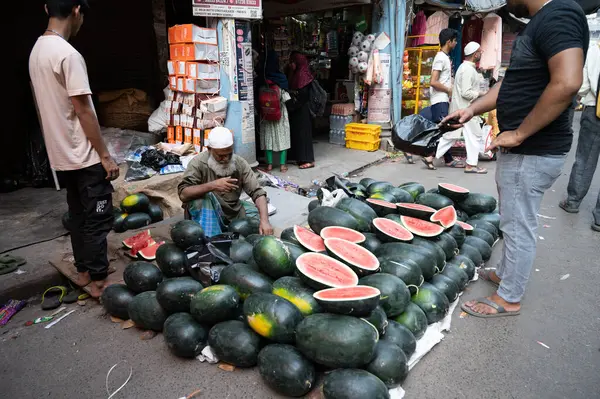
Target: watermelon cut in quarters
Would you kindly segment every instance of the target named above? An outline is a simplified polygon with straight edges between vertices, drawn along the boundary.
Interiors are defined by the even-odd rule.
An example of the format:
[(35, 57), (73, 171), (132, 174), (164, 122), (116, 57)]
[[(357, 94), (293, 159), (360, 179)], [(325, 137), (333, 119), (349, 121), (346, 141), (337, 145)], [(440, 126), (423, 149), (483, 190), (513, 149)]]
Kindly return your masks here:
[(403, 226), (412, 233), (418, 236), (425, 237), (435, 237), (439, 235), (444, 232), (444, 228), (437, 224), (426, 221), (416, 218), (406, 216), (402, 216), (401, 219)]
[(373, 229), (375, 233), (382, 241), (387, 242), (396, 242), (400, 241), (409, 242), (414, 238), (413, 234), (404, 227), (399, 223), (393, 220), (385, 218), (377, 218), (373, 220)]
[(325, 246), (321, 237), (310, 230), (301, 226), (295, 225), (294, 228), (294, 234), (299, 243), (305, 248), (313, 252), (321, 252), (326, 250)]
[(333, 313), (356, 316), (369, 316), (372, 311), (378, 306), (381, 294), (380, 290), (375, 287), (358, 285), (353, 287), (333, 288), (323, 290), (315, 292), (313, 296), (325, 311), (329, 313)]
[(145, 248), (142, 249), (138, 251), (137, 255), (141, 258), (148, 261), (152, 261), (156, 259), (156, 253), (159, 247), (165, 243), (164, 241), (160, 241), (151, 245), (149, 245)]
[(328, 254), (332, 257), (342, 262), (347, 265), (359, 276), (363, 276), (374, 273), (379, 269), (380, 265), (378, 258), (375, 255), (365, 248), (357, 244), (338, 238), (329, 238), (324, 241)]
[(465, 222), (459, 221), (455, 222), (464, 229), (467, 235), (470, 235), (474, 229), (473, 226)]
[(156, 242), (151, 237), (146, 241), (139, 241), (134, 244), (133, 245), (130, 249), (130, 250), (126, 252), (126, 256), (127, 255), (132, 258), (138, 258), (138, 255), (140, 251), (148, 247), (148, 246), (152, 246), (156, 244)]
[(366, 201), (371, 207), (379, 217), (383, 217), (389, 214), (397, 213), (398, 211), (396, 206), (394, 203), (383, 200), (382, 199), (368, 198)]
[(457, 214), (454, 206), (450, 205), (443, 208), (437, 211), (430, 217), (430, 221), (439, 224), (445, 229), (452, 227), (457, 221)]
[(463, 187), (449, 183), (439, 183), (438, 188), (439, 194), (443, 195), (455, 201), (461, 201), (465, 199), (469, 196), (470, 191)]
[(358, 283), (358, 277), (354, 271), (348, 266), (337, 260), (329, 256), (322, 254), (313, 252), (300, 255), (296, 261), (296, 266), (300, 276), (307, 285), (315, 289), (335, 288), (356, 286)]
[(428, 206), (414, 203), (397, 203), (396, 205), (400, 214), (405, 216), (414, 217), (421, 219), (429, 220), (429, 219), (436, 211), (435, 209)]
[(136, 243), (141, 242), (147, 242), (151, 237), (151, 231), (148, 229), (128, 238), (123, 241), (122, 240), (123, 247), (131, 249)]
[(329, 226), (320, 231), (320, 235), (323, 239), (334, 238), (339, 238), (353, 243), (360, 244), (364, 242), (367, 238), (363, 234), (355, 230), (343, 227), (337, 226)]

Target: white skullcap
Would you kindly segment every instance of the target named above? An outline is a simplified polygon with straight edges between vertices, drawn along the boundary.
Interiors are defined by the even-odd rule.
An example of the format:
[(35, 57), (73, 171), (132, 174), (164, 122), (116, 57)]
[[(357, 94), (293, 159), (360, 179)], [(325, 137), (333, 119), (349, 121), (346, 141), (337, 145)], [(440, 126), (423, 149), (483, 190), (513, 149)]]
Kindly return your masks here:
[(215, 149), (221, 149), (228, 148), (233, 146), (233, 137), (232, 132), (228, 129), (224, 127), (215, 127), (210, 131), (206, 145), (208, 147)]
[(465, 56), (469, 56), (473, 54), (480, 48), (480, 44), (477, 43), (472, 41), (467, 44), (464, 49), (464, 54)]

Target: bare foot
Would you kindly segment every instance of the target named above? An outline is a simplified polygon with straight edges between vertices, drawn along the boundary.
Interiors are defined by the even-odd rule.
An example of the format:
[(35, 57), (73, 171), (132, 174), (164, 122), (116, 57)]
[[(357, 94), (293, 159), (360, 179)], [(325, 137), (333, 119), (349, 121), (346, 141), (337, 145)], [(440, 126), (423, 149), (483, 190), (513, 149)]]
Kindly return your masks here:
[(76, 278), (75, 276), (74, 282), (77, 286), (82, 287), (84, 287), (88, 285), (91, 281), (91, 280), (90, 276), (88, 272), (78, 272)]
[(106, 281), (104, 280), (100, 280), (98, 281), (94, 281), (90, 286), (90, 295), (94, 298), (100, 298), (105, 288)]
[(478, 270), (478, 274), (481, 279), (485, 280), (490, 281), (498, 285), (501, 283), (501, 280), (497, 275), (495, 270), (485, 269), (486, 268), (482, 268)]
[(281, 165), (280, 168), (280, 172), (285, 173), (288, 171), (288, 167), (285, 165)]
[[(475, 300), (465, 302), (465, 306), (480, 314), (495, 314), (499, 312), (490, 306), (483, 303), (480, 303)], [(495, 293), (490, 296), (487, 299), (497, 304), (502, 306), (507, 312), (515, 312), (520, 310), (520, 302), (516, 303), (511, 303), (507, 302), (496, 293)]]
[(270, 172), (270, 170), (271, 172), (273, 168), (272, 164), (268, 164), (266, 168), (266, 171)]

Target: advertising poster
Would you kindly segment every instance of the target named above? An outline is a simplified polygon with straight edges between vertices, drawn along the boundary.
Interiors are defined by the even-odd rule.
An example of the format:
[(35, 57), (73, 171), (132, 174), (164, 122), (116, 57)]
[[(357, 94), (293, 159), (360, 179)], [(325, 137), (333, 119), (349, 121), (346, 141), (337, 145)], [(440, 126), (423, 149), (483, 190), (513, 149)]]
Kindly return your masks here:
[(243, 19), (262, 19), (262, 0), (192, 0), (193, 10), (193, 16), (213, 17)]

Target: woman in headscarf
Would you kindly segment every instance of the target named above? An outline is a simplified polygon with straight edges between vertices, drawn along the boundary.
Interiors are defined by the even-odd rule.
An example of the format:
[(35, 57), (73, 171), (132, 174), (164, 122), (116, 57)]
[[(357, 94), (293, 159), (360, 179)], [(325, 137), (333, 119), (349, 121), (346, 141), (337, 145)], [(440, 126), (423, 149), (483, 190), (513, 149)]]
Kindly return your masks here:
[(315, 167), (312, 137), (312, 121), (309, 107), (310, 97), (310, 83), (315, 79), (310, 71), (307, 57), (297, 52), (293, 52), (290, 56), (290, 68), (291, 72), (290, 85), (292, 100), (287, 104), (289, 112), (289, 119), (291, 131), (291, 147), (298, 165), (300, 169), (306, 169)]
[(260, 74), (260, 83), (261, 87), (267, 86), (271, 88), (277, 87), (279, 93), (281, 116), (278, 121), (261, 119), (260, 126), (260, 135), (261, 149), (265, 151), (267, 167), (267, 171), (271, 171), (273, 163), (273, 152), (279, 152), (280, 156), (279, 162), (281, 172), (287, 172), (286, 162), (287, 158), (287, 151), (290, 147), (290, 126), (287, 109), (285, 105), (291, 98), (287, 90), (289, 90), (287, 77), (279, 69), (279, 57), (275, 51), (271, 50), (267, 54), (266, 60), (264, 60), (264, 69), (257, 72)]

